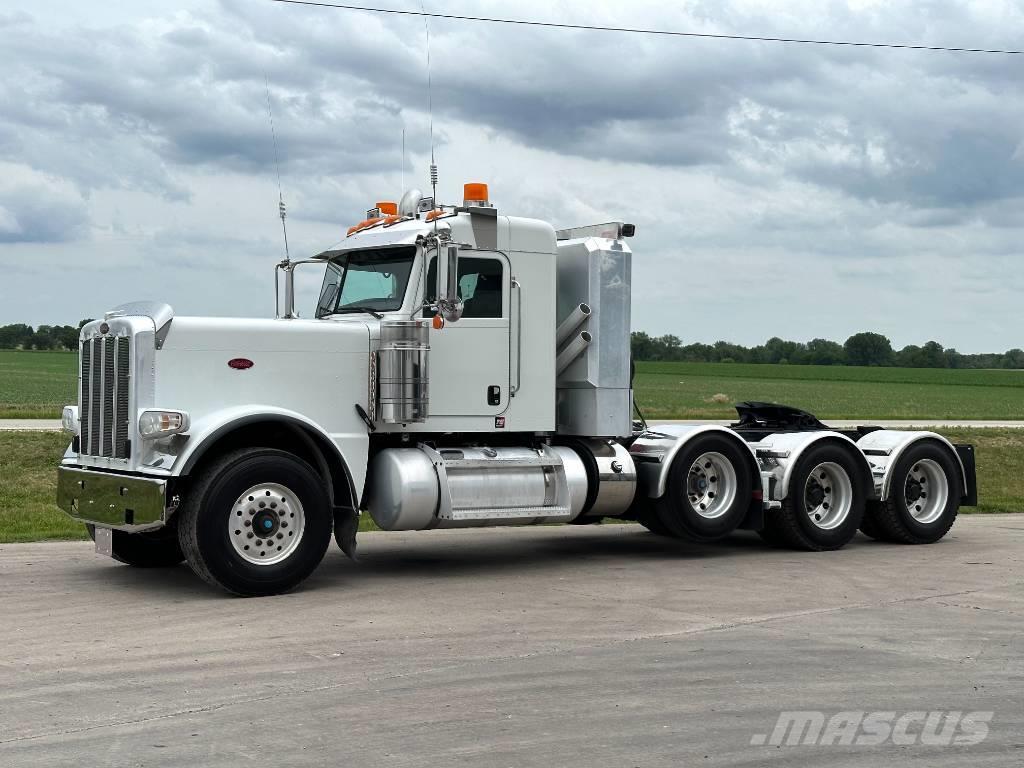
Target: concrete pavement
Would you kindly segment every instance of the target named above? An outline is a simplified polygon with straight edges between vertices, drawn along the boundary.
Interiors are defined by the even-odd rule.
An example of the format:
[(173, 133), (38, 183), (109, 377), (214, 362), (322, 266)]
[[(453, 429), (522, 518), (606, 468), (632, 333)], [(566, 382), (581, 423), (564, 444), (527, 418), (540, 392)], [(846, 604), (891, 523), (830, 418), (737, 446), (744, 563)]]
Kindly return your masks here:
[[(1024, 516), (962, 517), (946, 540), (926, 548), (880, 544), (860, 537), (841, 552), (813, 554), (769, 549), (749, 534), (717, 546), (687, 545), (660, 539), (633, 525), (579, 526), (362, 534), (360, 563), (351, 563), (333, 548), (313, 578), (294, 594), (264, 599), (231, 599), (205, 587), (185, 566), (159, 572), (130, 569), (93, 554), (87, 542), (0, 545), (0, 766), (170, 765), (539, 766), (876, 766), (897, 760), (930, 766), (1019, 766), (1024, 747)], [(752, 737), (771, 733), (781, 710), (856, 711), (992, 711), (988, 737), (975, 746), (751, 746)]]

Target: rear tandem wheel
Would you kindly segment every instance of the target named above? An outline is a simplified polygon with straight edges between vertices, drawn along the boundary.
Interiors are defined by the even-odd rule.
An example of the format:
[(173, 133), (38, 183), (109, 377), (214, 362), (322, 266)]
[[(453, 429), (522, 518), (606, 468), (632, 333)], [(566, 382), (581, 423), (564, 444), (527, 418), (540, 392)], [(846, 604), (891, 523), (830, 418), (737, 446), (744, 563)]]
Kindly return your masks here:
[(650, 508), (640, 515), (640, 522), (654, 532), (697, 542), (710, 542), (727, 536), (743, 521), (752, 499), (752, 473), (742, 447), (726, 436), (710, 433), (696, 437), (677, 454), (670, 468), (665, 493), (651, 502)]

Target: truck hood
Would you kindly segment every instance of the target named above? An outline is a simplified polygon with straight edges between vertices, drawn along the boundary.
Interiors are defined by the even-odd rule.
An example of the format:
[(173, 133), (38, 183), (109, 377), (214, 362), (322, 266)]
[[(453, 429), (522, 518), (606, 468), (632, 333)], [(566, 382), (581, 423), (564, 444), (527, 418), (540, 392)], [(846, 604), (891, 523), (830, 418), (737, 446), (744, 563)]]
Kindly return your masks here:
[(370, 331), (368, 323), (349, 317), (344, 322), (292, 319), (270, 319), (195, 317), (173, 317), (162, 342), (161, 351), (222, 352), (242, 357), (264, 352), (295, 353), (311, 354), (368, 352)]

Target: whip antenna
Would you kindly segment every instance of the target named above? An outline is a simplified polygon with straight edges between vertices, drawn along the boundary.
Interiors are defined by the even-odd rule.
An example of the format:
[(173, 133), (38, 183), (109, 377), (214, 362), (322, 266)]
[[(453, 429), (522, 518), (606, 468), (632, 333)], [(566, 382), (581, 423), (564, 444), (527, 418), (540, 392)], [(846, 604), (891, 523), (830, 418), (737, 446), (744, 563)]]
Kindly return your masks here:
[(280, 168), (280, 163), (270, 97), (268, 77), (265, 74), (265, 80), (266, 96), (268, 111), (268, 115), (272, 136), (276, 169), (277, 181), (279, 192), (279, 204), (278, 208), (281, 221), (284, 240), (285, 252), (285, 263), (290, 262), (290, 257), (286, 225), (286, 208), (283, 197)]
[[(437, 177), (437, 168), (434, 153), (434, 137), (432, 103), (432, 91), (429, 20), (423, 0), (421, 0), (421, 7), (426, 37), (426, 56), (429, 124), (431, 157), (430, 172), (433, 200), (435, 207), (437, 203), (437, 195), (436, 191)], [(435, 218), (435, 231), (437, 226)]]

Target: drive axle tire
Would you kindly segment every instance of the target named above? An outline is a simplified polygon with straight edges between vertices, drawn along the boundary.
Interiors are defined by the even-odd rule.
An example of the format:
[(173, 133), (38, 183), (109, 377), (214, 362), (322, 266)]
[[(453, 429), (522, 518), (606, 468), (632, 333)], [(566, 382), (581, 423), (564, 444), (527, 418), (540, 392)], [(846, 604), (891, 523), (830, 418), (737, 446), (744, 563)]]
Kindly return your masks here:
[(777, 526), (771, 516), (775, 513), (770, 510), (766, 512), (765, 521), (763, 527), (757, 531), (760, 538), (767, 543), (775, 547), (783, 547), (787, 546), (787, 542), (780, 533)]
[[(185, 558), (178, 541), (177, 533), (172, 526), (153, 531), (130, 533), (116, 530), (112, 531), (112, 558), (129, 566), (141, 568), (173, 567), (182, 562)], [(95, 525), (85, 524), (89, 535), (95, 542)]]
[(953, 525), (958, 513), (962, 491), (960, 468), (957, 462), (946, 447), (935, 442), (922, 442), (909, 448), (893, 468), (889, 498), (873, 506), (870, 512), (873, 527), (887, 540), (906, 544), (924, 544), (933, 543), (943, 538)]
[(878, 513), (876, 508), (882, 502), (874, 501), (869, 501), (860, 526), (860, 531), (865, 535), (878, 541), (886, 542), (891, 540), (877, 524), (876, 519)]
[[(674, 538), (680, 538), (675, 534), (662, 523), (656, 511), (649, 505), (635, 513), (635, 519), (650, 532), (660, 536)], [(652, 504), (654, 500), (650, 500)]]
[(771, 534), (789, 547), (812, 551), (834, 550), (842, 547), (855, 536), (864, 515), (870, 480), (851, 449), (834, 442), (810, 447), (800, 458), (791, 478), (786, 499), (773, 517)]
[[(697, 436), (677, 454), (669, 470), (665, 494), (653, 502), (653, 507), (660, 525), (672, 536), (698, 542), (708, 542), (720, 539), (731, 533), (744, 520), (752, 500), (752, 481), (749, 457), (744, 455), (745, 448), (730, 438), (713, 433)], [(655, 524), (647, 526), (657, 533)]]
[(309, 464), (287, 452), (265, 448), (250, 448), (230, 453), (218, 459), (201, 473), (188, 494), (179, 516), (179, 538), (188, 563), (198, 575), (210, 584), (241, 596), (269, 595), (289, 591), (308, 577), (322, 560), (331, 539), (333, 519), (329, 496), (322, 480)]

